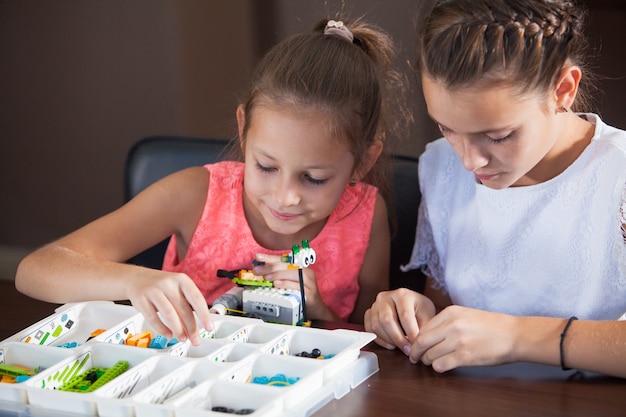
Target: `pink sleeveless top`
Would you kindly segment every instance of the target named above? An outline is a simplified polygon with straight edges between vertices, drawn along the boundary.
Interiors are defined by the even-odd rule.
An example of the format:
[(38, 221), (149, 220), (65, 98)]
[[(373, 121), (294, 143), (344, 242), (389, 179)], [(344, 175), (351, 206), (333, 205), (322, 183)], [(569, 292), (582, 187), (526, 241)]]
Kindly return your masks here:
[[(280, 250), (269, 250), (259, 245), (255, 240), (245, 218), (242, 199), (244, 164), (240, 162), (224, 161), (204, 166), (210, 173), (210, 183), (204, 210), (190, 243), (185, 258), (178, 261), (175, 235), (171, 238), (164, 259), (163, 270), (185, 273), (192, 278), (210, 305), (219, 296), (235, 285), (229, 279), (216, 277), (217, 269), (234, 270), (252, 268), (252, 261), (256, 253), (281, 255), (289, 252), (291, 248)], [(337, 206), (318, 235), (309, 240), (317, 255), (316, 263), (311, 267), (315, 272), (320, 295), (325, 304), (343, 320), (347, 320), (354, 308), (359, 291), (358, 277), (368, 245), (377, 193), (376, 187), (358, 182), (355, 186), (347, 186)]]

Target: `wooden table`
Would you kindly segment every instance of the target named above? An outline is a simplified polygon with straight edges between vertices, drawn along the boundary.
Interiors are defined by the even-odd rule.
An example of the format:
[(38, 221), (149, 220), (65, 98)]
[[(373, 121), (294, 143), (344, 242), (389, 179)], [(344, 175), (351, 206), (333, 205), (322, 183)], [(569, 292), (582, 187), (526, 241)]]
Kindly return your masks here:
[[(372, 343), (365, 348), (378, 356), (380, 370), (341, 399), (332, 401), (315, 413), (315, 417), (357, 417), (418, 416), (459, 416), (468, 417), (483, 416), (626, 416), (626, 380), (571, 371), (564, 372), (557, 368), (526, 364), (517, 364), (498, 367), (478, 368), (468, 368), (439, 375), (428, 367), (421, 365), (412, 365), (401, 352), (385, 350)], [(3, 312), (0, 327), (0, 340), (7, 338), (52, 313), (58, 305), (34, 300), (20, 294), (16, 291), (11, 281), (0, 281), (0, 302)], [(322, 326), (332, 328), (331, 323)]]

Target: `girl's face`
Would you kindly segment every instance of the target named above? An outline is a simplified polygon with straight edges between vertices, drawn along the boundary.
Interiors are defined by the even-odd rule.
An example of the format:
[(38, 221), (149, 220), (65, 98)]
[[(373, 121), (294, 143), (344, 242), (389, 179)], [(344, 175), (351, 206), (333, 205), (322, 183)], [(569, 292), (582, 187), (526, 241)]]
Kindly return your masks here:
[(547, 111), (546, 99), (532, 95), (522, 98), (511, 88), (503, 86), (485, 87), (470, 87), (452, 91), (448, 90), (440, 83), (426, 76), (422, 76), (422, 84), (429, 114), (439, 126), (442, 133), (461, 159), (465, 168), (474, 173), (478, 181), (490, 188), (500, 189), (512, 186), (532, 185), (545, 181), (559, 174), (564, 168), (557, 162), (566, 145), (561, 124), (554, 111)]
[[(312, 239), (321, 229), (338, 202), (353, 173), (354, 159), (345, 142), (330, 136), (324, 118), (314, 112), (305, 115), (275, 110), (260, 106), (253, 113), (244, 142), (245, 167), (244, 184), (244, 205), (248, 222), (258, 242), (269, 248), (283, 248), (305, 239)], [(242, 131), (243, 115), (238, 111), (240, 138)]]

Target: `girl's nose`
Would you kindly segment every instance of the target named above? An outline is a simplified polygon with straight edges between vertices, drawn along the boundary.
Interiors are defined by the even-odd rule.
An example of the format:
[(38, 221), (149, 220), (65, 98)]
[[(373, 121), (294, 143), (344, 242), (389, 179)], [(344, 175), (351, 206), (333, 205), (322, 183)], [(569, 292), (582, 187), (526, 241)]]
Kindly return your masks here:
[(275, 194), (275, 198), (281, 207), (287, 207), (294, 206), (299, 204), (301, 199), (299, 191), (296, 185), (293, 180), (287, 179), (282, 179), (279, 183), (276, 189)]
[(480, 146), (473, 144), (471, 140), (467, 139), (461, 139), (460, 142), (461, 145), (459, 151), (463, 166), (469, 171), (474, 171), (488, 164), (488, 160)]

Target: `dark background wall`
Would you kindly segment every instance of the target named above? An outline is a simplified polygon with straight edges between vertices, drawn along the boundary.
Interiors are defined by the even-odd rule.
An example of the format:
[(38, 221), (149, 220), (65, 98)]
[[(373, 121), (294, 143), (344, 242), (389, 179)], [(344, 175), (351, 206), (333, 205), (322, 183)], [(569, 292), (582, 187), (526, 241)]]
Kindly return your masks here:
[[(343, 9), (352, 17), (363, 16), (388, 30), (400, 46), (404, 63), (412, 59), (414, 0), (345, 0), (341, 1), (287, 0), (136, 0), (132, 1), (54, 0), (0, 0), (0, 248), (33, 248), (52, 240), (123, 204), (122, 176), (126, 152), (137, 139), (154, 134), (173, 134), (214, 137), (231, 137), (234, 133), (234, 111), (256, 61), (268, 47), (288, 35), (309, 29), (314, 21)], [(622, 0), (589, 1), (591, 16), (588, 34), (598, 54), (595, 70), (602, 76), (598, 110), (607, 122), (625, 129), (626, 66), (624, 48), (626, 21), (626, 3)], [(409, 138), (396, 149), (405, 154), (419, 155), (426, 142), (436, 137), (436, 131), (426, 116), (418, 89), (415, 85), (411, 102), (417, 119)]]

